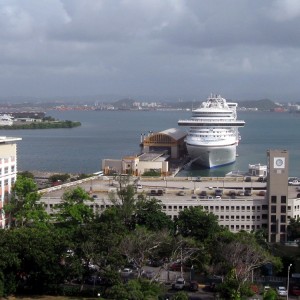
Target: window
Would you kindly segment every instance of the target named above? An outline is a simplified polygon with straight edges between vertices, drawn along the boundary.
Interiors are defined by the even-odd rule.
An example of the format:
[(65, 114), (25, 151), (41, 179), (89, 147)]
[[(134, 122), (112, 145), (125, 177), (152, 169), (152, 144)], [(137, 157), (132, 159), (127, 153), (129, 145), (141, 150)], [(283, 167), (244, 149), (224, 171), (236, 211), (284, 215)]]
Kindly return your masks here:
[(11, 166), (11, 172), (15, 172), (15, 166), (13, 166), (15, 165)]
[(277, 206), (273, 205), (271, 207), (271, 213), (276, 213), (276, 207)]
[(281, 203), (286, 203), (286, 196), (281, 196)]
[(276, 225), (274, 224), (275, 225), (271, 225), (271, 231), (272, 233), (276, 233)]
[(283, 205), (281, 207), (281, 213), (286, 213), (286, 207), (287, 206)]
[(4, 174), (8, 174), (8, 167), (5, 167), (4, 170)]
[(280, 225), (280, 231), (282, 232), (286, 232), (286, 226), (284, 225)]
[(276, 203), (277, 201), (277, 196), (271, 196), (271, 203)]
[(274, 223), (276, 222), (276, 215), (271, 215), (271, 222)]
[(262, 210), (268, 210), (268, 205), (262, 205)]
[(286, 223), (286, 215), (281, 215), (280, 219), (281, 221), (281, 223)]
[(234, 215), (232, 215), (231, 218), (231, 220), (234, 220)]

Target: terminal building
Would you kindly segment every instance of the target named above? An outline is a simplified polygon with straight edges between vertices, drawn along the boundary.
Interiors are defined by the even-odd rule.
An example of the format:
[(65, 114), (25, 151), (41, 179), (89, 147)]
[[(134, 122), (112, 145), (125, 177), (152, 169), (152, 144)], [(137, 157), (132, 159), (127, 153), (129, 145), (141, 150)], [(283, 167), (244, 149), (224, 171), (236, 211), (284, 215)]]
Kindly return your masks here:
[(143, 134), (141, 136), (141, 154), (125, 156), (121, 159), (104, 159), (102, 162), (102, 170), (104, 170), (104, 174), (109, 175), (114, 173), (121, 174), (128, 174), (136, 176), (140, 176), (149, 171), (154, 170), (163, 176), (167, 176), (174, 172), (171, 166), (172, 161), (179, 160), (186, 155), (186, 149), (184, 139), (187, 133), (181, 130), (175, 128), (171, 128), (157, 133), (149, 132), (147, 136)]
[[(170, 177), (153, 178), (146, 183), (147, 179), (140, 178), (140, 182), (143, 186), (144, 190), (137, 190), (147, 194), (151, 191), (152, 196), (161, 201), (162, 211), (172, 219), (176, 219), (181, 211), (188, 208), (196, 206), (200, 206), (206, 211), (213, 214), (217, 217), (219, 224), (233, 232), (237, 232), (241, 230), (250, 231), (265, 229), (268, 233), (269, 242), (284, 242), (288, 241), (287, 228), (290, 218), (300, 218), (300, 186), (288, 186), (288, 152), (285, 150), (269, 150), (267, 153), (268, 161), (267, 165), (267, 182), (256, 180), (262, 175), (266, 175), (265, 173), (257, 173), (255, 177), (249, 182), (244, 179), (247, 177), (224, 177), (223, 179), (203, 178), (201, 182), (193, 181), (190, 178)], [(87, 179), (88, 186), (82, 187), (94, 194), (94, 201), (89, 204), (95, 212), (100, 213), (114, 204), (110, 200), (108, 191), (112, 191), (112, 185), (104, 182), (105, 180), (112, 181), (109, 177), (100, 179), (91, 186), (91, 179)], [(42, 200), (46, 205), (46, 209), (50, 213), (55, 204), (60, 202), (60, 197), (58, 193), (54, 194), (43, 191), (43, 196)], [(214, 193), (217, 188), (223, 190), (223, 197), (214, 197)], [(155, 185), (157, 189), (165, 191), (156, 197), (152, 192), (155, 191)], [(231, 197), (232, 190), (237, 193), (237, 197)], [(205, 190), (207, 197), (202, 197), (200, 193)], [(103, 186), (109, 186), (105, 192)], [(248, 194), (244, 191), (251, 191)]]
[(8, 220), (3, 210), (3, 206), (8, 202), (10, 198), (11, 190), (12, 186), (16, 180), (17, 172), (17, 141), (21, 140), (21, 138), (12, 137), (0, 136), (0, 227), (3, 228), (8, 225)]

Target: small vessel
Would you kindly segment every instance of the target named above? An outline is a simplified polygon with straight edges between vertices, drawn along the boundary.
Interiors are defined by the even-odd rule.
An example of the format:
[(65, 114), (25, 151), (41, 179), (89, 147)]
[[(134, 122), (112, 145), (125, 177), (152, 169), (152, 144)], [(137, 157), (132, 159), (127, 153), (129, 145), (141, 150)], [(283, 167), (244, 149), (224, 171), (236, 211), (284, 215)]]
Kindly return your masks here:
[(185, 140), (188, 152), (192, 162), (207, 168), (213, 168), (229, 164), (234, 163), (236, 159), (236, 148), (240, 139), (238, 128), (244, 126), (245, 122), (242, 120), (237, 120), (237, 103), (228, 102), (219, 95), (211, 95), (207, 100), (201, 104), (199, 108), (192, 110), (192, 115), (190, 119), (186, 120), (178, 120), (178, 126), (188, 126), (189, 128), (188, 134)]
[(0, 117), (0, 126), (12, 126), (13, 124), (13, 117), (7, 114), (1, 114)]

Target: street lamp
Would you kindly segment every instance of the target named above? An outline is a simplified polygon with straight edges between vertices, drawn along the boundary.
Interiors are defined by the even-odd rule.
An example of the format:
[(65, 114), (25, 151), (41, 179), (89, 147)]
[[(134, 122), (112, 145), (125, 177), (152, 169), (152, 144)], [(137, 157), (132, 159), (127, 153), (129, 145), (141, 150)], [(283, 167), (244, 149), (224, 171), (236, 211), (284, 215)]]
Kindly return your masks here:
[(289, 291), (289, 281), (290, 269), (292, 265), (291, 263), (288, 267), (288, 272), (287, 276), (288, 274), (287, 281), (287, 298), (286, 299), (288, 300), (289, 295), (288, 297)]

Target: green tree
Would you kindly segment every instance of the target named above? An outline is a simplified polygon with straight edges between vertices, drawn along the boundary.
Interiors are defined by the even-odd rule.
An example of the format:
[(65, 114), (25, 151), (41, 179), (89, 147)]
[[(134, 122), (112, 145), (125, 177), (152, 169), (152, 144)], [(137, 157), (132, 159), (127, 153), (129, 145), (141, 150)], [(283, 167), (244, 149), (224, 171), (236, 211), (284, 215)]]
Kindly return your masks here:
[(65, 182), (70, 178), (70, 175), (68, 174), (53, 174), (55, 175), (51, 175), (48, 180), (49, 180), (50, 183), (53, 183), (58, 181)]
[(235, 295), (240, 295), (243, 287), (247, 282), (248, 278), (251, 278), (251, 274), (257, 269), (268, 263), (279, 264), (281, 262), (258, 243), (254, 234), (246, 232), (240, 232), (234, 235), (234, 239), (226, 243), (219, 243), (219, 248), (214, 250), (220, 253), (220, 256), (224, 259), (220, 262), (224, 270), (229, 270), (230, 277), (227, 276), (228, 282), (225, 279), (225, 284), (228, 283), (231, 286), (234, 281), (234, 289), (237, 294)]
[(55, 216), (56, 220), (62, 223), (70, 225), (80, 225), (85, 224), (89, 222), (93, 219), (94, 215), (92, 208), (90, 208), (87, 202), (92, 202), (93, 200), (85, 190), (80, 187), (76, 187), (76, 188), (68, 190), (63, 194), (61, 202), (55, 206), (56, 211)]
[(199, 205), (195, 207), (191, 207), (180, 212), (177, 219), (175, 223), (178, 233), (185, 237), (193, 237), (199, 241), (203, 241), (207, 239), (212, 239), (217, 233), (221, 231), (221, 227), (218, 225), (218, 221), (217, 216), (213, 215), (212, 213), (208, 213), (204, 211)]
[(147, 229), (155, 231), (165, 229), (173, 229), (173, 222), (162, 210), (161, 201), (154, 198), (148, 199), (145, 197), (140, 197), (140, 198), (136, 205), (135, 221), (139, 225), (145, 226)]
[(37, 184), (30, 178), (21, 176), (18, 176), (16, 181), (12, 189), (12, 195), (10, 201), (4, 205), (4, 211), (10, 215), (10, 222), (11, 226), (24, 226), (29, 224), (43, 226), (48, 223), (49, 217), (44, 208), (44, 203), (40, 201), (41, 196), (38, 192)]
[(291, 218), (287, 229), (288, 231), (288, 238), (291, 242), (292, 241), (296, 239), (300, 238), (300, 218)]
[(26, 177), (29, 178), (34, 179), (34, 174), (28, 171), (24, 171), (22, 172), (18, 172), (18, 176)]

